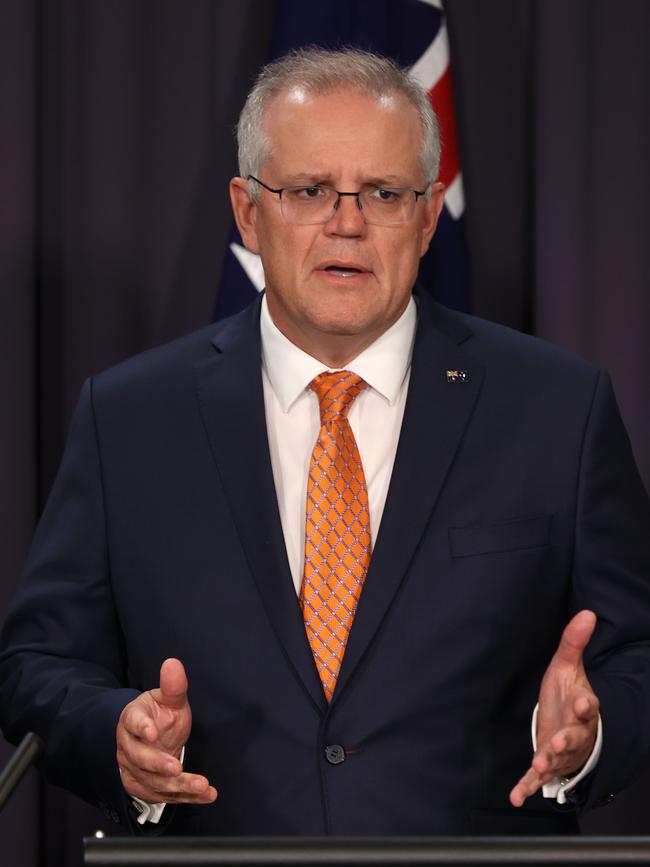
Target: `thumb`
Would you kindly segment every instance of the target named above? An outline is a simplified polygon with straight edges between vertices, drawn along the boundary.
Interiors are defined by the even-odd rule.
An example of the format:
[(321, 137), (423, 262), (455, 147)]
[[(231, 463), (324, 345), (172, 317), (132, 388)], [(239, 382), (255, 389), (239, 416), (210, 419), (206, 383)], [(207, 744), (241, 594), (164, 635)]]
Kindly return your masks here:
[(180, 660), (173, 658), (169, 658), (163, 662), (160, 672), (160, 692), (159, 703), (172, 709), (180, 709), (187, 703), (187, 697), (188, 683), (184, 667)]
[(582, 661), (582, 655), (593, 634), (597, 620), (596, 615), (592, 611), (585, 609), (577, 613), (566, 626), (562, 634), (559, 645), (554, 658), (554, 662), (578, 667)]

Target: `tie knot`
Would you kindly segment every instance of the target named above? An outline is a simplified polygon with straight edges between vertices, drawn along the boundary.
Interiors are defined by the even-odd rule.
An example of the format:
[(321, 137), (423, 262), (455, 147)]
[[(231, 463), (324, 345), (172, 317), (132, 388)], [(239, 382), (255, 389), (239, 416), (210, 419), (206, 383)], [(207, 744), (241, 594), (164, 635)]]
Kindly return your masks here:
[(346, 417), (350, 407), (357, 396), (368, 385), (363, 379), (350, 371), (345, 370), (333, 372), (324, 372), (313, 379), (310, 386), (318, 398), (322, 426), (332, 421), (337, 417)]

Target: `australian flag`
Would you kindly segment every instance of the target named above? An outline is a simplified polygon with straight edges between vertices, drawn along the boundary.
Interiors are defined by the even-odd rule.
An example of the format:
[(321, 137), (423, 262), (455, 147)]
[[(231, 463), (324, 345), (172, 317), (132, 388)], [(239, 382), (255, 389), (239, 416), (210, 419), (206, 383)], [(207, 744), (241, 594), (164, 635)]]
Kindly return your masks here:
[[(464, 311), (470, 311), (470, 279), (464, 220), (465, 206), (454, 111), (448, 34), (441, 0), (332, 0), (326, 3), (312, 4), (299, 0), (279, 0), (274, 32), (271, 41), (269, 59), (277, 58), (292, 49), (307, 45), (318, 45), (331, 48), (354, 46), (391, 57), (402, 66), (407, 66), (428, 93), (441, 126), (442, 152), (439, 179), (446, 187), (446, 203), (429, 251), (421, 260), (419, 282), (445, 305)], [(246, 250), (234, 224), (215, 302), (215, 319), (221, 319), (243, 309), (264, 286), (263, 269), (258, 256)]]

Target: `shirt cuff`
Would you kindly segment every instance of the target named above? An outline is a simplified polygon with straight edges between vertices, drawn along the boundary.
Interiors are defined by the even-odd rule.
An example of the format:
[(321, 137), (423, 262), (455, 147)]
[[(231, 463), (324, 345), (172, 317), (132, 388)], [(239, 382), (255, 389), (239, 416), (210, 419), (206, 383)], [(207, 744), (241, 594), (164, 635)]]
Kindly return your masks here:
[(148, 822), (158, 824), (167, 803), (162, 803), (150, 804), (133, 796), (132, 802), (139, 814), (137, 818), (137, 822), (143, 825)]
[[(566, 804), (566, 795), (578, 785), (596, 766), (601, 754), (603, 737), (602, 732), (602, 721), (599, 714), (596, 739), (593, 749), (587, 761), (579, 773), (571, 777), (555, 778), (548, 783), (542, 786), (542, 793), (544, 798), (555, 798), (558, 804), (562, 805)], [(538, 703), (533, 712), (531, 730), (533, 749), (537, 750), (537, 740), (536, 735), (538, 711)]]
[[(132, 796), (132, 802), (139, 815), (136, 821), (143, 826), (147, 822), (158, 824), (162, 816), (166, 804), (165, 802), (152, 804)], [(183, 764), (184, 760), (185, 748), (183, 746), (179, 760)]]

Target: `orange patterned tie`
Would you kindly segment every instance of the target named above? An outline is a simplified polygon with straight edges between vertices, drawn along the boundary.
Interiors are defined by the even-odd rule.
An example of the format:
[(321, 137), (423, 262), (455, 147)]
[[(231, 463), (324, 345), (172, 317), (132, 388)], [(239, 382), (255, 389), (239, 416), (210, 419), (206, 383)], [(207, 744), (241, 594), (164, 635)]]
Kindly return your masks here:
[(367, 385), (360, 377), (348, 371), (322, 373), (309, 384), (319, 399), (321, 427), (311, 458), (307, 488), (304, 571), (300, 599), (307, 634), (327, 699), (331, 701), (371, 556), (371, 542), (367, 487), (359, 453), (347, 416), (351, 403)]

